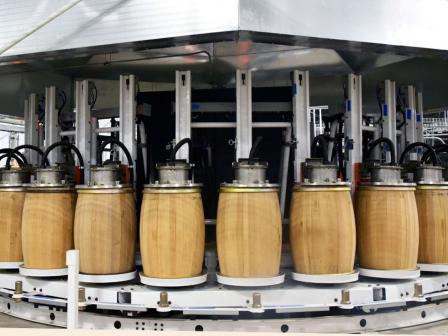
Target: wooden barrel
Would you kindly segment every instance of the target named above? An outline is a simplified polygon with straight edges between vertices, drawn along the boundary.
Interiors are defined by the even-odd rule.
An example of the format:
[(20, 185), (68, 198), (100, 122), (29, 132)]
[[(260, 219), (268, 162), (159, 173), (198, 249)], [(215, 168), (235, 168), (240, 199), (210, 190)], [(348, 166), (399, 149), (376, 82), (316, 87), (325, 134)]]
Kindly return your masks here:
[(356, 246), (355, 218), (349, 187), (298, 187), (294, 189), (291, 202), (290, 223), (290, 240), (295, 272), (305, 274), (344, 274), (353, 272)]
[(74, 226), (74, 238), (75, 248), (79, 250), (80, 264), (80, 272), (86, 274), (114, 274), (130, 272), (135, 269), (136, 219), (134, 193), (132, 188), (105, 188), (101, 189), (86, 188), (78, 190), (78, 195), (75, 214)]
[(277, 189), (243, 188), (222, 187), (219, 196), (217, 219), (217, 243), (220, 272), (223, 276), (234, 277), (273, 277), (279, 275), (282, 243), (282, 224)]
[(25, 190), (22, 188), (0, 188), (0, 262), (19, 262), (23, 261), (21, 232), (22, 220), (22, 213), (25, 197)]
[(22, 247), (25, 267), (35, 269), (58, 269), (66, 267), (66, 251), (73, 248), (73, 225), (76, 197), (75, 193), (70, 190), (51, 190), (51, 188), (42, 188), (42, 190), (29, 191), (26, 193), (22, 217)]
[(143, 269), (145, 276), (157, 278), (184, 278), (197, 276), (202, 273), (204, 255), (205, 235), (205, 224), (201, 194), (199, 188), (147, 188), (144, 192), (140, 220), (140, 246)]
[(414, 191), (415, 187), (395, 186), (362, 186), (357, 189), (356, 202), (357, 238), (359, 263), (362, 268), (381, 270), (416, 270), (417, 262), (419, 235), (419, 227), (417, 209)]
[(443, 264), (448, 263), (448, 186), (428, 186), (418, 186), (415, 195), (417, 203), (418, 216), (419, 220), (419, 245), (418, 262), (425, 264), (438, 263)]

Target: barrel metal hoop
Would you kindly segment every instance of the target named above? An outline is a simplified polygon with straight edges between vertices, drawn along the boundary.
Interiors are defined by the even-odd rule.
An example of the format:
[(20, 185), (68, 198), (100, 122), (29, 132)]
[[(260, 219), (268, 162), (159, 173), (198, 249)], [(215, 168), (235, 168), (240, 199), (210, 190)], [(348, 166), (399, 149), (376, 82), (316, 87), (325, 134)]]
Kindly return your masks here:
[(433, 191), (442, 190), (448, 190), (448, 186), (444, 185), (418, 185), (416, 189), (417, 191), (420, 190), (435, 190)]
[(294, 186), (293, 192), (322, 192), (347, 191), (351, 191), (351, 188), (347, 187), (330, 187), (326, 186), (320, 187), (315, 186), (311, 187), (305, 186), (296, 186), (295, 188)]
[(199, 188), (145, 188), (143, 192), (145, 194), (173, 194), (192, 193), (201, 193), (201, 189)]
[(361, 191), (415, 191), (416, 189), (415, 187), (397, 186), (359, 186), (357, 189)]
[(73, 193), (76, 191), (72, 188), (62, 187), (36, 187), (32, 188), (27, 188), (26, 191), (28, 193)]
[(220, 189), (220, 193), (260, 193), (275, 192), (279, 192), (278, 188), (253, 188), (235, 187), (221, 187)]
[(78, 189), (76, 190), (78, 194), (119, 194), (130, 193), (134, 193), (134, 192), (133, 188), (114, 188), (116, 189), (110, 188), (106, 188), (102, 189), (96, 188), (86, 188), (84, 189)]
[(0, 192), (25, 192), (26, 190), (25, 188), (21, 187), (0, 187)]

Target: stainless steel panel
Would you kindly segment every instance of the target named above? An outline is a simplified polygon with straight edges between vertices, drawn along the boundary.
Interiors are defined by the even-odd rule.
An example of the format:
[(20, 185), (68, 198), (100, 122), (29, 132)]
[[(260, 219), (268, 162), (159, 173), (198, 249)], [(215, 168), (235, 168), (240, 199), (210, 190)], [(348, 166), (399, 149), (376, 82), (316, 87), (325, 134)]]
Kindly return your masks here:
[[(52, 51), (67, 49), (142, 41), (236, 30), (238, 25), (238, 0), (191, 0), (187, 1), (177, 0), (84, 0), (68, 11), (6, 52), (3, 56)], [(48, 0), (44, 1), (26, 0), (2, 0), (0, 4), (0, 46), (4, 46), (32, 29), (60, 8), (68, 3), (68, 0)]]
[(448, 50), (448, 40), (446, 36), (446, 13), (448, 13), (448, 1), (444, 0), (362, 0), (262, 0), (240, 0), (240, 13), (239, 28), (243, 30), (324, 39), (381, 44), (386, 45), (437, 49), (442, 50)]

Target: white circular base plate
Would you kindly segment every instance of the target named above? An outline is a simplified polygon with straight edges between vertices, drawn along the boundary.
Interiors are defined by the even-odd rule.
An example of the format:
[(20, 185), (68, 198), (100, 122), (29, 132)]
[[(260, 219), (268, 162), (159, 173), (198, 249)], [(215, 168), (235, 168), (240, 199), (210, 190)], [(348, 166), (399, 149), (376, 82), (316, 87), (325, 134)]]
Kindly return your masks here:
[(23, 265), (23, 261), (19, 262), (0, 262), (0, 269), (19, 269), (20, 266)]
[(420, 277), (420, 269), (410, 270), (378, 270), (372, 269), (358, 268), (359, 273), (361, 276), (378, 278), (389, 279), (394, 279), (398, 280), (403, 279), (415, 279)]
[(207, 281), (207, 273), (204, 273), (198, 276), (186, 278), (167, 278), (169, 279), (162, 278), (147, 277), (142, 273), (144, 272), (140, 272), (140, 282), (144, 284), (149, 286), (162, 287), (181, 287), (198, 285), (203, 283)]
[(448, 273), (448, 264), (418, 264), (417, 266), (419, 267), (420, 271), (427, 272), (433, 272)]
[(334, 284), (354, 282), (358, 280), (359, 276), (359, 272), (355, 271), (351, 273), (337, 274), (305, 274), (292, 272), (292, 278), (297, 281), (308, 283), (325, 284)]
[(221, 275), (222, 274), (217, 273), (217, 282), (224, 285), (236, 286), (245, 287), (252, 287), (269, 286), (276, 285), (280, 284), (284, 282), (285, 275), (283, 274), (274, 277), (254, 278), (233, 277), (229, 277)]
[(24, 276), (37, 277), (52, 277), (65, 276), (69, 273), (67, 268), (53, 269), (37, 269), (25, 268), (22, 264), (19, 268), (19, 273)]
[(130, 272), (117, 274), (106, 274), (98, 275), (88, 274), (84, 274), (80, 273), (79, 276), (79, 282), (88, 283), (111, 283), (122, 282), (131, 280), (135, 279), (135, 278), (137, 274), (137, 270), (136, 272), (135, 270)]

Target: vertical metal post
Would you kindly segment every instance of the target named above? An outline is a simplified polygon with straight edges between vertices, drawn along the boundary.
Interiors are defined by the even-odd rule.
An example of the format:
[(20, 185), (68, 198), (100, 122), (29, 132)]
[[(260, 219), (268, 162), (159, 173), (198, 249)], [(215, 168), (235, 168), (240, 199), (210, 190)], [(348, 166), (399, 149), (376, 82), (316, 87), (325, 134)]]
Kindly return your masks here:
[(416, 141), (419, 142), (423, 142), (423, 112), (424, 114), (423, 107), (423, 96), (422, 92), (418, 92), (417, 95), (417, 103), (416, 124)]
[(288, 178), (288, 173), (290, 153), (290, 146), (288, 145), (291, 141), (292, 135), (292, 131), (291, 127), (287, 127), (283, 133), (284, 135), (284, 141), (285, 145), (282, 148), (282, 160), (280, 164), (280, 205), (282, 217), (283, 219), (285, 214), (286, 194)]
[[(385, 82), (385, 103), (383, 106), (383, 136), (388, 138), (394, 143), (395, 149), (395, 157), (397, 154), (397, 144), (396, 121), (396, 88), (395, 81), (387, 80)], [(387, 155), (387, 159), (390, 160), (390, 153), (388, 150)]]
[(346, 172), (347, 180), (352, 182), (352, 191), (354, 192), (359, 181), (359, 166), (362, 159), (362, 76), (360, 75), (348, 74), (348, 99), (346, 102), (345, 124), (346, 150), (346, 159), (348, 162)]
[[(60, 140), (59, 133), (58, 116), (58, 112), (56, 109), (56, 86), (45, 87), (45, 147), (48, 147), (52, 144)], [(59, 162), (60, 154), (60, 147), (50, 152), (49, 157), (50, 163), (54, 164)]]
[(91, 133), (91, 158), (90, 156), (91, 165), (96, 165), (97, 163), (96, 158), (96, 154), (98, 143), (96, 130), (99, 126), (98, 125), (98, 121), (96, 117), (91, 117), (90, 125), (91, 125), (90, 129)]
[(252, 89), (251, 70), (237, 70), (236, 77), (236, 118), (237, 122), (236, 131), (236, 159), (244, 158), (248, 158), (252, 145)]
[(309, 92), (309, 75), (308, 71), (300, 71), (296, 70), (292, 72), (292, 80), (293, 96), (292, 100), (293, 108), (293, 133), (296, 142), (294, 164), (294, 178), (295, 182), (301, 182), (302, 178), (301, 163), (305, 161), (305, 159), (310, 157), (310, 144), (311, 146), (310, 131)]
[[(120, 75), (120, 102), (119, 106), (120, 128), (119, 137), (121, 142), (126, 146), (134, 161), (136, 158), (137, 151), (136, 148), (136, 103), (135, 99), (136, 95), (136, 79), (134, 75)], [(126, 162), (126, 158), (123, 152), (120, 150), (120, 159), (122, 162)], [(135, 172), (135, 165), (134, 170)]]
[(66, 263), (68, 267), (67, 292), (67, 329), (76, 329), (78, 326), (78, 321), (79, 313), (78, 309), (79, 301), (79, 293), (78, 295), (79, 287), (79, 250), (68, 250), (66, 253)]
[(84, 175), (85, 173), (84, 179), (87, 183), (90, 178), (91, 152), (91, 112), (88, 100), (89, 83), (86, 79), (82, 81), (76, 81), (75, 86), (75, 95), (76, 117), (76, 128), (75, 141), (76, 145), (80, 151), (82, 156), (84, 159), (85, 168)]
[[(175, 108), (175, 131), (176, 143), (185, 138), (191, 138), (191, 71), (176, 71), (175, 76), (175, 87), (176, 91)], [(189, 153), (188, 149), (185, 145), (177, 152), (176, 157), (178, 159), (184, 159), (189, 161), (188, 153)]]
[[(38, 123), (36, 111), (36, 93), (31, 93), (25, 101), (24, 106), (25, 133), (25, 144), (29, 144), (39, 146), (38, 135)], [(38, 165), (38, 155), (35, 151), (27, 150), (26, 156), (30, 164)]]
[[(416, 141), (416, 124), (415, 109), (416, 111), (415, 104), (415, 88), (409, 84), (407, 87), (407, 96), (406, 119), (406, 146)], [(410, 160), (416, 160), (417, 156), (416, 153), (410, 153)]]

